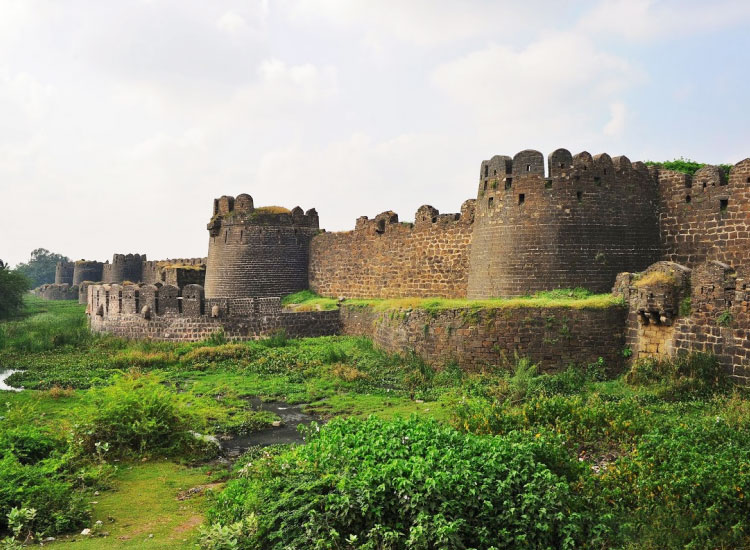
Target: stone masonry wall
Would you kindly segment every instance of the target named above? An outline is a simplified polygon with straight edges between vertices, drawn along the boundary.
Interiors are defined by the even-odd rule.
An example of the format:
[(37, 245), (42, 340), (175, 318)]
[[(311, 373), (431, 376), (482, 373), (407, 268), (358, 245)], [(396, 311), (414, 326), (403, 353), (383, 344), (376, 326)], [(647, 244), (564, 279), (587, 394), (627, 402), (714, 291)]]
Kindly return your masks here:
[(750, 159), (744, 159), (731, 169), (728, 179), (723, 177), (718, 167), (706, 166), (692, 176), (666, 170), (657, 170), (660, 192), (660, 219), (661, 239), (664, 247), (665, 259), (679, 263), (691, 268), (706, 261), (716, 260), (727, 264), (745, 275), (750, 267)]
[(497, 156), (481, 163), (475, 225), (471, 253), (468, 287), (468, 298), (483, 298), (513, 296), (558, 288), (583, 287), (596, 292), (609, 292), (619, 272), (641, 270), (660, 258), (656, 183), (643, 163), (632, 163), (625, 157), (610, 158), (606, 153), (593, 157), (585, 151), (574, 156), (564, 148), (549, 154), (547, 178), (543, 154), (530, 150), (522, 151), (513, 157)]
[(324, 296), (356, 298), (376, 297), (381, 298), (415, 296), (465, 298), (468, 276), (469, 252), (473, 228), (474, 200), (464, 203), (460, 214), (441, 214), (431, 206), (423, 206), (417, 211), (414, 224), (401, 224), (394, 212), (384, 212), (371, 221), (366, 217), (358, 218), (355, 231), (320, 234), (312, 240), (310, 256), (310, 289)]
[(73, 284), (74, 262), (57, 262), (56, 267), (54, 284)]
[(48, 300), (78, 300), (79, 292), (78, 286), (62, 283), (64, 284), (46, 284), (34, 289), (33, 294), (41, 298)]
[(623, 306), (603, 309), (532, 308), (475, 310), (461, 309), (442, 310), (435, 313), (422, 310), (377, 312), (370, 309), (344, 305), (341, 310), (342, 329), (345, 334), (370, 336), (376, 346), (391, 353), (402, 353), (413, 350), (430, 364), (440, 367), (450, 360), (456, 360), (463, 369), (472, 370), (513, 360), (515, 354), (530, 358), (540, 365), (540, 369), (549, 372), (566, 368), (571, 363), (590, 363), (602, 357), (611, 373), (619, 372), (623, 366), (624, 329), (627, 310)]
[[(683, 305), (681, 312), (674, 312), (674, 319), (667, 316), (645, 318), (641, 312), (644, 295), (654, 302), (662, 302), (666, 287), (650, 285), (639, 289), (630, 281), (615, 287), (615, 292), (622, 294), (630, 304), (627, 320), (626, 343), (632, 350), (634, 359), (651, 357), (666, 358), (679, 353), (702, 352), (716, 356), (728, 375), (737, 382), (746, 385), (750, 384), (750, 287), (750, 281), (741, 278), (729, 265), (714, 260), (697, 265), (693, 270), (679, 266), (689, 274), (688, 288), (678, 294)], [(632, 274), (622, 274), (617, 281), (622, 284), (627, 279), (633, 280)], [(689, 312), (687, 306), (686, 298), (690, 299)]]

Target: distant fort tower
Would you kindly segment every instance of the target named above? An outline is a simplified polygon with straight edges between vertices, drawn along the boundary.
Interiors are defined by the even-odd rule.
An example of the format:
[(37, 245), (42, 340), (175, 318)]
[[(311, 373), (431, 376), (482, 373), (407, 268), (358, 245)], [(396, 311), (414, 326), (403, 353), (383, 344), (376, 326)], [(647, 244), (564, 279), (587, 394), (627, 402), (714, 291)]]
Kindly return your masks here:
[(319, 232), (318, 213), (312, 208), (305, 213), (300, 207), (289, 210), (279, 207), (254, 207), (252, 196), (245, 194), (236, 197), (226, 196), (214, 200), (213, 216), (208, 226), (210, 236), (205, 281), (205, 298), (233, 298), (282, 296), (308, 288), (308, 269), (311, 239)]
[(74, 262), (57, 262), (56, 267), (55, 276), (55, 280), (54, 284), (73, 284), (74, 272)]
[(563, 148), (549, 154), (547, 175), (543, 155), (538, 151), (524, 150), (513, 157), (497, 156), (481, 163), (478, 194), (470, 259), (467, 296), (473, 298), (516, 296), (550, 289), (583, 287), (596, 292), (609, 292), (618, 272), (642, 270), (660, 258), (658, 187), (655, 177), (643, 163), (632, 163), (624, 156), (612, 158), (605, 153), (592, 157), (587, 151), (574, 155)]
[(140, 282), (143, 278), (143, 263), (147, 258), (145, 254), (114, 254), (112, 264), (104, 264), (103, 275), (103, 281), (107, 283), (122, 283), (126, 281), (135, 282)]
[(73, 277), (73, 285), (79, 285), (84, 282), (99, 282), (103, 280), (103, 262), (80, 260), (75, 262)]

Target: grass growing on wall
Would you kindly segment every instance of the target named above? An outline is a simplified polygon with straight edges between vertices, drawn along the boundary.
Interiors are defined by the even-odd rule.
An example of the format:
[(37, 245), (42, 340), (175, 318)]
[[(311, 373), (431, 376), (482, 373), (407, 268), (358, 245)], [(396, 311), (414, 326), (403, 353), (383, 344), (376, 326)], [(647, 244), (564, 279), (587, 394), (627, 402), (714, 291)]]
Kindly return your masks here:
[[(342, 304), (360, 307), (368, 307), (378, 311), (416, 309), (431, 311), (454, 309), (555, 308), (588, 309), (603, 309), (623, 305), (621, 298), (608, 294), (594, 294), (582, 288), (560, 289), (536, 293), (532, 295), (512, 298), (497, 298), (481, 300), (457, 299), (430, 297), (423, 298), (413, 297), (382, 299), (347, 299)], [(298, 310), (323, 310), (336, 309), (339, 305), (337, 299), (321, 297), (308, 289), (288, 296), (282, 300), (282, 304)]]

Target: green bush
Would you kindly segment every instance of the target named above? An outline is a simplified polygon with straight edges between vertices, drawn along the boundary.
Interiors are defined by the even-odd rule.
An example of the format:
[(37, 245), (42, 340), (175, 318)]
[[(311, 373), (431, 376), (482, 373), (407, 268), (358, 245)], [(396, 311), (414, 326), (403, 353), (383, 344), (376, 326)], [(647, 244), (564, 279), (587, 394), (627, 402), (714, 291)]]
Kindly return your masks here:
[(202, 450), (203, 444), (194, 434), (200, 426), (198, 418), (189, 407), (187, 396), (180, 395), (164, 385), (155, 376), (133, 374), (117, 376), (112, 385), (90, 390), (88, 407), (80, 411), (79, 415), (83, 420), (75, 429), (75, 442), (84, 453), (91, 456), (99, 454), (105, 449), (107, 456), (157, 455), (162, 456), (193, 455)]
[(439, 549), (566, 548), (600, 547), (609, 532), (608, 517), (596, 498), (581, 498), (587, 469), (569, 456), (557, 438), (518, 435), (490, 438), (461, 433), (432, 421), (413, 417), (408, 420), (385, 421), (374, 418), (335, 420), (319, 430), (314, 426), (307, 434), (308, 444), (245, 466), (246, 477), (230, 482), (208, 515), (215, 531), (220, 526), (229, 527), (251, 517), (255, 526), (240, 542), (240, 548), (271, 550), (288, 548)]
[(67, 450), (67, 442), (35, 424), (34, 420), (39, 415), (30, 407), (18, 407), (12, 408), (8, 406), (0, 420), (0, 533), (9, 531), (8, 516), (14, 508), (34, 508), (38, 513), (26, 527), (36, 533), (48, 535), (71, 531), (84, 525), (89, 519), (89, 511), (80, 492), (75, 489), (75, 469)]
[(653, 386), (658, 395), (666, 399), (680, 399), (702, 397), (709, 397), (716, 393), (726, 391), (729, 387), (729, 382), (723, 369), (716, 358), (711, 355), (699, 353), (680, 355), (668, 359), (648, 358), (635, 361), (625, 378), (628, 383), (634, 386)]
[(30, 287), (29, 281), (23, 274), (0, 267), (0, 319), (6, 319), (17, 315), (22, 311), (24, 303), (24, 296)]
[(720, 418), (690, 424), (657, 428), (643, 437), (634, 452), (622, 458), (604, 473), (602, 487), (606, 497), (618, 506), (625, 534), (637, 548), (660, 549), (747, 548), (750, 542), (750, 432), (746, 427), (734, 429)]

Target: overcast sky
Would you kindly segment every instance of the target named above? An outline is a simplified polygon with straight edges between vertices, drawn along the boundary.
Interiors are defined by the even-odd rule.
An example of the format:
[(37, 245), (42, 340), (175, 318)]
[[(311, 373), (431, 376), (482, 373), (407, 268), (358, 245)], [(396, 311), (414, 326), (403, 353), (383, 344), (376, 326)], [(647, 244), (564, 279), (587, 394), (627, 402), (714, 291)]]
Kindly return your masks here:
[(110, 0), (69, 1), (0, 0), (0, 258), (13, 264), (27, 260), (31, 250), (40, 246), (72, 257), (105, 260), (115, 253), (144, 252), (152, 259), (205, 256), (213, 197), (250, 192), (257, 205), (317, 207), (322, 227), (331, 230), (353, 229), (355, 217), (393, 209), (407, 222), (421, 204), (430, 204), (445, 212), (457, 212), (462, 201), (475, 195), (479, 163), (495, 154), (512, 154), (529, 147), (548, 153), (558, 147), (626, 155), (632, 160), (662, 160), (682, 156), (710, 163), (737, 162), (750, 155), (750, 1), (690, 1), (608, 0), (588, 2), (455, 0)]

